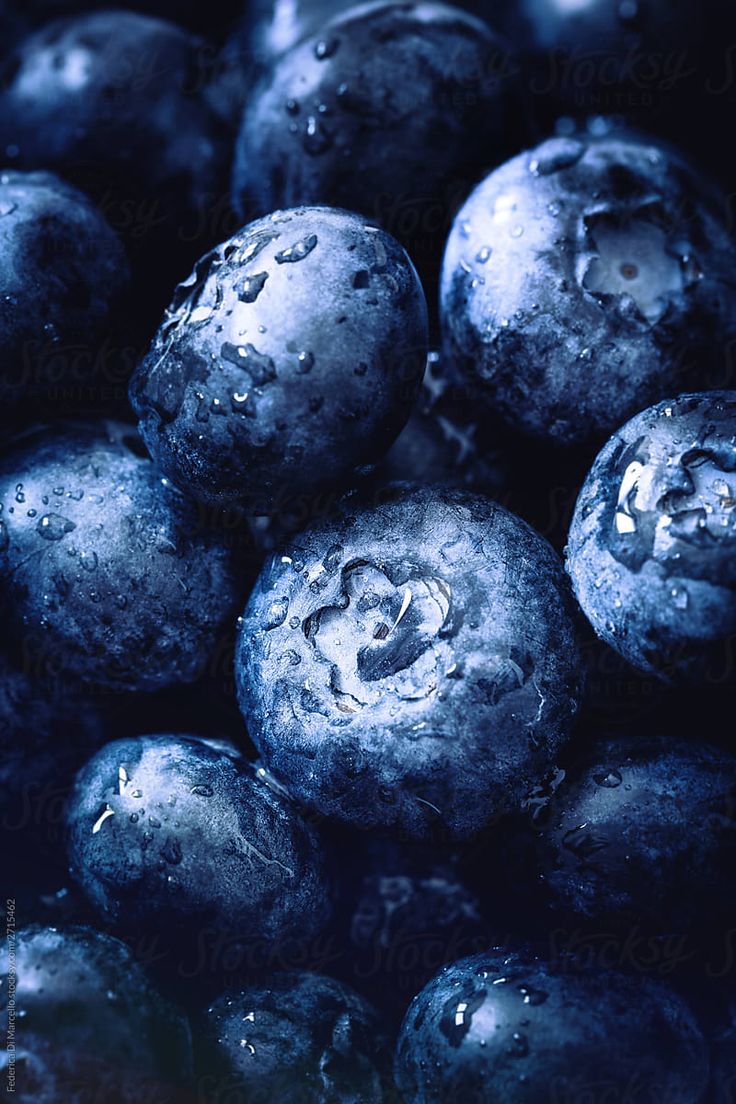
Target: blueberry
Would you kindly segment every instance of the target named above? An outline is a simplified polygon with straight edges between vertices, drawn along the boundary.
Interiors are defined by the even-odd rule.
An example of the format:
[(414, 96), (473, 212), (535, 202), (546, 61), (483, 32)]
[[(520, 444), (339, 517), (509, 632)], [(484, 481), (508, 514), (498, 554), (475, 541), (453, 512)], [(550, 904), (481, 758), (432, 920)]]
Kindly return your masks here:
[[(308, 35), (316, 34), (324, 24), (345, 12), (346, 5), (340, 0), (276, 0), (275, 4), (268, 0), (254, 0), (248, 6), (245, 14), (225, 45), (224, 56), (229, 68), (238, 66), (245, 75), (267, 72), (280, 57)], [(482, 17), (482, 0), (471, 0), (457, 5)], [(250, 87), (246, 80), (241, 86), (244, 97)]]
[(211, 1086), (213, 1104), (229, 1104), (246, 1100), (251, 1104), (334, 1104), (381, 1104), (388, 1099), (387, 1082), (390, 1065), (386, 1040), (377, 1012), (355, 992), (333, 979), (312, 972), (279, 973), (243, 990), (227, 992), (212, 1002), (196, 1024), (197, 1047), (195, 1055), (201, 1082)]
[[(136, 256), (145, 255), (144, 276), (153, 263), (159, 272), (178, 271), (182, 256), (197, 255), (197, 241), (203, 232), (201, 212), (218, 204), (226, 175), (228, 135), (208, 97), (208, 47), (174, 24), (132, 12), (104, 11), (77, 15), (49, 23), (22, 42), (6, 62), (0, 102), (0, 145), (15, 168), (53, 170), (92, 195)], [(162, 289), (153, 281), (146, 293), (160, 295)]]
[(39, 637), (51, 673), (61, 671), (96, 684), (125, 689), (150, 690), (198, 678), (241, 594), (237, 557), (218, 536), (204, 529), (192, 504), (162, 480), (144, 454), (133, 427), (106, 423), (32, 434), (0, 463), (0, 607), (9, 631), (31, 643)]
[(681, 1104), (698, 1104), (704, 1092), (709, 1070), (706, 1044), (687, 1004), (663, 984), (598, 969), (585, 972), (566, 970), (527, 952), (496, 948), (446, 967), (414, 1000), (405, 1018), (397, 1046), (396, 1079), (406, 1104), (428, 1104), (435, 1101), (463, 1100), (469, 1104), (510, 1100), (522, 1104), (547, 1104), (551, 1101), (647, 1100)]
[(563, 572), (550, 546), (522, 521), (490, 501), (461, 491), (400, 486), (383, 491), (384, 502), (373, 505), (349, 495), (336, 508), (333, 517), (305, 531), (267, 563), (251, 596), (241, 624), (235, 663), (239, 698), (250, 735), (271, 770), (298, 799), (327, 816), (362, 827), (391, 827), (417, 839), (441, 831), (461, 839), (477, 831), (501, 810), (513, 806), (548, 767), (570, 732), (579, 693), (579, 660)]
[(70, 869), (104, 922), (129, 931), (161, 932), (171, 941), (201, 938), (205, 931), (234, 933), (247, 942), (279, 943), (312, 937), (326, 920), (327, 894), (319, 844), (315, 833), (285, 797), (265, 783), (235, 749), (188, 736), (158, 735), (117, 740), (104, 747), (80, 770), (67, 809)]
[(446, 354), (452, 363), (480, 388), (489, 406), (517, 430), (564, 446), (601, 439), (640, 408), (697, 380), (717, 386), (728, 369), (718, 361), (736, 322), (736, 257), (713, 196), (679, 159), (664, 149), (617, 137), (587, 142), (556, 137), (504, 164), (477, 187), (457, 216), (447, 245), (442, 272), (441, 311)]
[[(19, 931), (13, 940), (14, 968), (6, 948), (3, 955), (0, 997), (4, 1022), (8, 1024), (8, 1006), (13, 995), (9, 988), (9, 978), (14, 972), (16, 1041), (14, 1098), (21, 1104), (83, 1104), (106, 1099), (119, 1104), (131, 1104), (142, 1099), (161, 1104), (174, 1102), (175, 1086), (191, 1076), (191, 1041), (189, 1027), (183, 1016), (158, 994), (129, 950), (116, 939), (84, 926), (57, 928), (32, 925)], [(3, 1078), (5, 1083), (10, 1075), (7, 1049), (3, 1048)]]
[(557, 788), (544, 815), (545, 826), (537, 834), (538, 867), (551, 903), (598, 926), (646, 924), (652, 931), (679, 929), (733, 907), (735, 902), (727, 872), (734, 860), (734, 802), (736, 798), (736, 760), (727, 751), (674, 739), (637, 736), (595, 740)]
[(736, 631), (736, 559), (736, 513), (733, 508), (736, 489), (736, 392), (691, 394), (660, 403), (635, 416), (614, 435), (596, 459), (579, 495), (569, 535), (567, 565), (579, 603), (598, 635), (640, 670), (669, 680), (720, 683), (732, 679), (731, 649)]
[(233, 200), (237, 208), (261, 214), (279, 207), (321, 203), (354, 209), (378, 221), (405, 244), (423, 276), (434, 273), (454, 210), (481, 171), (498, 162), (510, 151), (510, 134), (518, 134), (516, 85), (507, 48), (485, 24), (457, 8), (423, 0), (417, 3), (388, 3), (354, 6), (309, 34), (279, 58), (247, 103), (237, 144), (233, 174)]
[(0, 358), (2, 365), (0, 400), (7, 411), (12, 408), (15, 421), (19, 414), (27, 419), (36, 412), (36, 400), (55, 399), (57, 410), (69, 386), (78, 391), (94, 379), (95, 355), (102, 339), (116, 330), (128, 288), (129, 275), (122, 243), (85, 195), (49, 173), (4, 172), (0, 176)]
[(187, 282), (181, 284), (147, 356), (131, 382), (131, 400), (141, 420), (140, 429), (154, 458), (173, 481), (205, 503), (242, 507), (253, 513), (267, 513), (283, 502), (309, 496), (348, 477), (359, 466), (379, 458), (405, 423), (424, 371), (427, 337), (426, 305), (416, 273), (401, 246), (377, 227), (348, 212), (319, 208), (302, 208), (273, 215), (250, 225), (201, 260)]

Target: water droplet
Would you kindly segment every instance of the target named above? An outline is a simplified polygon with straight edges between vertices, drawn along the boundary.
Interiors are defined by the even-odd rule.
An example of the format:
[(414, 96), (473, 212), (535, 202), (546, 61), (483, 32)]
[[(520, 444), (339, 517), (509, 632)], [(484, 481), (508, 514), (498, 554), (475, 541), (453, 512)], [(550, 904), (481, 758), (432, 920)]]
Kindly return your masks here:
[(250, 374), (254, 386), (263, 386), (276, 378), (276, 371), (272, 358), (266, 354), (262, 354), (250, 343), (243, 345), (235, 345), (226, 341), (221, 348), (221, 354), (223, 359), (244, 369)]
[(586, 149), (585, 144), (573, 139), (561, 138), (553, 138), (543, 143), (536, 151), (529, 164), (530, 171), (537, 176), (549, 175), (575, 165), (583, 155)]
[(110, 805), (106, 803), (103, 810), (96, 821), (92, 828), (92, 834), (98, 834), (105, 821), (114, 815), (114, 811)]
[(344, 551), (343, 545), (335, 542), (329, 549), (322, 561), (326, 572), (333, 575), (337, 570), (341, 561)]
[(294, 243), (290, 246), (274, 255), (276, 262), (280, 264), (289, 263), (295, 263), (300, 261), (307, 257), (314, 249), (318, 243), (317, 235), (311, 234), (305, 238)]
[(305, 350), (299, 352), (297, 359), (297, 371), (301, 374), (307, 374), (310, 372), (314, 365), (315, 360), (314, 355), (311, 351)]
[(486, 989), (481, 989), (466, 996), (460, 997), (457, 994), (444, 1003), (443, 1014), (439, 1023), (440, 1031), (444, 1034), (451, 1046), (458, 1047), (470, 1029), (474, 1015), (484, 1002), (487, 994)]
[(248, 276), (244, 279), (241, 291), (239, 297), (242, 302), (249, 304), (255, 302), (269, 277), (269, 273), (264, 271), (257, 274)]
[(677, 609), (682, 610), (688, 609), (689, 599), (688, 591), (683, 587), (673, 587), (671, 591), (671, 596), (673, 600), (673, 603)]
[(327, 39), (319, 40), (314, 47), (314, 54), (317, 60), (325, 60), (333, 56), (336, 52), (339, 46), (339, 39), (335, 37)]
[(58, 541), (64, 538), (68, 533), (73, 531), (76, 527), (76, 524), (58, 514), (48, 514), (40, 518), (36, 528), (36, 530), (42, 538), (48, 541)]
[(544, 1003), (548, 998), (549, 994), (542, 990), (536, 989), (524, 983), (518, 986), (518, 990), (522, 997), (524, 1004), (536, 1007)]
[(619, 534), (630, 534), (635, 533), (637, 528), (636, 519), (633, 512), (638, 482), (644, 470), (644, 466), (638, 461), (632, 461), (626, 469), (620, 486), (615, 517), (615, 525)]
[(242, 392), (234, 392), (231, 397), (231, 408), (234, 413), (239, 413), (243, 414), (248, 412), (249, 408), (248, 399), (249, 401), (249, 393), (246, 391)]
[(11, 214), (17, 209), (17, 204), (14, 202), (5, 200), (7, 201), (0, 201), (0, 218)]
[(492, 250), (490, 246), (483, 246), (476, 255), (476, 261), (480, 264), (486, 264), (492, 255)]
[(333, 136), (322, 120), (314, 116), (308, 116), (303, 139), (303, 147), (308, 154), (317, 156), (327, 151), (333, 145)]
[(96, 551), (88, 552), (82, 551), (79, 557), (79, 561), (82, 568), (87, 572), (92, 573), (97, 570), (98, 564), (98, 557)]
[(512, 1042), (509, 1048), (509, 1054), (514, 1057), (526, 1057), (529, 1052), (528, 1040), (524, 1034), (515, 1031), (512, 1036)]
[(618, 770), (614, 769), (604, 769), (593, 773), (593, 778), (597, 785), (607, 788), (617, 788), (622, 782), (622, 776)]
[(204, 797), (212, 797), (214, 792), (211, 786), (204, 784), (200, 784), (193, 786), (190, 790), (191, 794)]
[(289, 607), (289, 601), (287, 597), (279, 597), (272, 602), (269, 608), (265, 624), (266, 631), (279, 627), (285, 621)]

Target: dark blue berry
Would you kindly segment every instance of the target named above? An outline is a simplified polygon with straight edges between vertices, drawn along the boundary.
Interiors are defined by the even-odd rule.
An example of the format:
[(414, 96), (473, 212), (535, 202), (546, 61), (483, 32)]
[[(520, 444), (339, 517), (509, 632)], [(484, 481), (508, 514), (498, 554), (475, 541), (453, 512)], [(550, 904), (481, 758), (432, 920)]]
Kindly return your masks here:
[(212, 931), (236, 935), (245, 943), (269, 945), (310, 939), (326, 920), (327, 894), (318, 836), (284, 795), (269, 786), (234, 748), (191, 737), (162, 735), (116, 740), (97, 753), (79, 772), (67, 809), (70, 866), (73, 874), (102, 919), (120, 930), (165, 933), (169, 942), (195, 941)]
[(7, 171), (0, 175), (0, 394), (5, 413), (0, 435), (10, 428), (11, 417), (16, 428), (19, 417), (28, 422), (38, 416), (41, 402), (63, 411), (71, 396), (81, 402), (85, 388), (110, 381), (100, 379), (100, 346), (104, 338), (116, 337), (127, 297), (129, 276), (124, 250), (115, 233), (85, 195), (50, 174)]
[(736, 856), (734, 829), (734, 803), (736, 799), (736, 761), (729, 753), (703, 744), (637, 735), (595, 741), (556, 788), (542, 819), (544, 825), (536, 834), (537, 863), (547, 895), (557, 909), (580, 916), (602, 930), (609, 926), (636, 925), (657, 931), (681, 929), (696, 921), (709, 922), (718, 914), (727, 914), (734, 904), (728, 873)]
[(147, 356), (131, 382), (131, 397), (149, 451), (172, 481), (205, 503), (240, 507), (256, 515), (311, 496), (348, 478), (357, 468), (379, 458), (406, 422), (424, 372), (427, 337), (426, 307), (420, 283), (404, 250), (393, 238), (355, 214), (324, 208), (302, 208), (275, 214), (251, 224), (201, 260), (188, 280), (180, 285)]
[(510, 161), (487, 177), (472, 193), (455, 220), (443, 261), (441, 309), (445, 353), (451, 363), (475, 385), (491, 410), (520, 432), (564, 446), (603, 439), (625, 419), (649, 403), (706, 379), (721, 387), (728, 370), (722, 349), (736, 328), (736, 256), (716, 198), (675, 155), (655, 145), (614, 137), (598, 140), (554, 138)]
[(94, 11), (50, 22), (23, 41), (6, 61), (0, 101), (0, 148), (13, 168), (53, 170), (92, 196), (115, 229), (120, 231), (132, 256), (139, 262), (137, 286), (141, 310), (161, 302), (184, 265), (222, 235), (223, 199), (226, 181), (229, 133), (209, 98), (209, 68), (214, 54), (209, 46), (174, 24), (132, 11)]
[(508, 48), (484, 23), (456, 8), (430, 1), (413, 4), (386, 3), (350, 8), (310, 33), (283, 55), (248, 100), (237, 145), (233, 175), (233, 200), (242, 212), (264, 213), (279, 207), (321, 203), (357, 210), (376, 220), (406, 245), (421, 274), (433, 278), (454, 210), (482, 170), (500, 162), (512, 147), (520, 128), (515, 117), (516, 87)]
[(569, 535), (567, 565), (577, 598), (598, 635), (640, 670), (669, 680), (720, 683), (733, 679), (733, 642), (736, 635), (736, 560), (733, 553), (736, 546), (736, 392), (714, 392), (679, 396), (641, 412), (615, 433), (596, 459), (580, 493)]
[(358, 994), (336, 980), (313, 973), (277, 973), (241, 991), (230, 991), (215, 999), (196, 1022), (196, 1060), (201, 1081), (211, 1086), (213, 1104), (246, 1100), (252, 1104), (333, 1104), (382, 1104), (390, 1099), (388, 1091), (390, 1061), (387, 1042), (378, 1014)]
[(157, 474), (132, 426), (104, 423), (31, 434), (0, 462), (0, 606), (10, 638), (29, 640), (44, 655), (49, 671), (63, 671), (86, 681), (122, 689), (150, 690), (198, 678), (224, 631), (243, 586), (236, 554), (220, 537), (204, 527), (195, 507)]
[(580, 672), (568, 595), (559, 561), (545, 541), (519, 519), (488, 500), (459, 491), (398, 487), (386, 490), (377, 505), (348, 495), (328, 520), (301, 533), (266, 565), (252, 594), (240, 626), (236, 666), (240, 702), (250, 734), (271, 770), (298, 798), (325, 815), (363, 827), (384, 826), (419, 838), (445, 831), (458, 838), (467, 837), (517, 801), (547, 769), (568, 737), (577, 706)]
[[(144, 1099), (163, 1104), (179, 1098), (176, 1089), (191, 1078), (191, 1040), (188, 1022), (155, 989), (127, 947), (118, 940), (87, 927), (43, 927), (34, 925), (14, 933), (11, 952), (4, 946), (0, 969), (0, 1005), (7, 1025), (10, 1000), (14, 999), (15, 1085), (12, 1096), (20, 1104), (84, 1104), (100, 1100), (129, 1104)], [(10, 1066), (4, 1054), (3, 1078), (9, 1086)], [(15, 982), (14, 993), (8, 988), (11, 974)]]
[(520, 1104), (547, 1104), (551, 1101), (620, 1100), (632, 1098), (680, 1104), (696, 1104), (701, 1100), (708, 1078), (708, 1052), (700, 1030), (684, 1000), (663, 985), (641, 977), (630, 977), (601, 969), (582, 972), (565, 968), (565, 963), (550, 964), (533, 954), (496, 948), (446, 967), (414, 1000), (407, 1013), (398, 1042), (395, 1076), (405, 1104), (431, 1104), (459, 1099), (472, 1104), (511, 1101)]

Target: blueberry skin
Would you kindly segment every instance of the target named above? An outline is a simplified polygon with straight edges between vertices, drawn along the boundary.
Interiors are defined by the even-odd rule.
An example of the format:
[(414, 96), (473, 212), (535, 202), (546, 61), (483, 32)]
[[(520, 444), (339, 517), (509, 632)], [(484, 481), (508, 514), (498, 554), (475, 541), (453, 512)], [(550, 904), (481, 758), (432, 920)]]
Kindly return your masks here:
[(0, 609), (10, 632), (19, 638), (42, 637), (49, 668), (101, 686), (143, 691), (196, 680), (221, 637), (240, 597), (242, 585), (237, 556), (217, 535), (204, 529), (195, 507), (162, 479), (148, 459), (141, 456), (141, 444), (132, 427), (108, 422), (33, 433), (0, 463)]
[(276, 943), (291, 939), (309, 939), (325, 922), (329, 903), (317, 835), (285, 797), (260, 780), (248, 762), (233, 749), (187, 736), (155, 735), (113, 741), (96, 754), (79, 773), (67, 809), (68, 847), (71, 873), (105, 922), (130, 931), (163, 932), (174, 941), (206, 930), (238, 934), (244, 941)]
[[(15, 1098), (21, 1104), (82, 1104), (104, 1099), (126, 1104), (145, 1098), (155, 1104), (174, 1104), (175, 1086), (190, 1077), (192, 1066), (190, 1029), (184, 1017), (159, 995), (130, 951), (118, 940), (86, 926), (50, 927), (33, 925), (18, 931), (15, 943), (17, 1048)], [(6, 1023), (8, 1012), (8, 954), (5, 948), (0, 963), (0, 1003)], [(2, 1060), (7, 1073), (7, 1055)]]
[(423, 989), (409, 1008), (398, 1041), (395, 1069), (396, 1081), (406, 1104), (426, 1104), (461, 1099), (469, 1104), (548, 1104), (560, 1100), (621, 1100), (630, 1098), (681, 1104), (698, 1104), (708, 1081), (708, 1053), (703, 1037), (686, 1003), (670, 989), (643, 977), (630, 977), (600, 969), (584, 973), (554, 968), (528, 951), (512, 952), (496, 948), (450, 965)]
[(655, 405), (632, 418), (610, 440), (597, 457), (579, 495), (569, 534), (566, 563), (577, 599), (597, 634), (637, 669), (671, 682), (723, 683), (733, 679), (732, 647), (736, 628), (736, 559), (736, 518), (732, 506), (736, 482), (736, 391), (684, 395)]
[(387, 1081), (390, 1064), (388, 1047), (378, 1014), (361, 996), (334, 979), (312, 972), (277, 973), (242, 991), (229, 991), (213, 1001), (196, 1023), (197, 1048), (195, 1057), (201, 1082), (211, 1086), (213, 1104), (269, 1104), (276, 1099), (281, 1104), (376, 1104), (388, 1101)]
[(598, 925), (646, 924), (658, 930), (678, 930), (735, 906), (729, 873), (735, 860), (734, 823), (736, 796), (736, 759), (727, 752), (704, 744), (638, 735), (596, 740), (556, 790), (545, 813), (546, 823), (536, 838), (538, 868), (552, 904)]
[(415, 271), (401, 245), (378, 228), (350, 212), (320, 208), (301, 208), (277, 213), (251, 224), (201, 260), (188, 280), (180, 285), (148, 354), (131, 381), (130, 395), (144, 439), (158, 464), (174, 482), (203, 502), (262, 514), (348, 478), (356, 468), (380, 457), (405, 423), (421, 384), (427, 350), (426, 303)]
[(489, 407), (517, 431), (566, 447), (602, 439), (638, 410), (668, 394), (703, 385), (722, 386), (728, 369), (721, 352), (736, 324), (736, 255), (711, 192), (669, 150), (611, 136), (596, 142), (556, 137), (506, 163), (479, 184), (456, 217), (443, 260), (440, 309), (445, 354), (454, 366), (480, 388)]
[(180, 254), (197, 235), (200, 209), (223, 196), (227, 173), (229, 136), (208, 99), (208, 60), (212, 53), (199, 38), (168, 22), (132, 12), (103, 10), (54, 20), (23, 41), (6, 62), (0, 104), (0, 148), (16, 147), (13, 163), (19, 169), (51, 169), (92, 195), (135, 253), (144, 250), (159, 265), (166, 259), (160, 253)]
[(252, 593), (240, 625), (236, 656), (237, 693), (250, 735), (271, 770), (299, 800), (323, 815), (364, 828), (389, 827), (417, 840), (441, 832), (462, 840), (477, 831), (500, 811), (514, 805), (549, 766), (569, 735), (580, 690), (579, 659), (564, 574), (553, 550), (526, 524), (489, 500), (461, 491), (400, 486), (386, 489), (378, 504), (347, 495), (330, 519), (305, 531), (266, 564)]
[(484, 23), (456, 8), (438, 3), (356, 5), (323, 25), (283, 54), (246, 104), (236, 148), (232, 179), (233, 202), (237, 210), (259, 214), (281, 207), (320, 203), (357, 210), (376, 220), (405, 244), (423, 277), (436, 267), (453, 213), (475, 178), (510, 152), (510, 134), (518, 133), (516, 88), (507, 47)]
[(52, 397), (54, 389), (84, 382), (92, 374), (89, 361), (102, 338), (114, 331), (129, 290), (129, 271), (124, 249), (115, 233), (85, 195), (49, 173), (5, 172), (0, 175), (0, 394), (2, 405), (27, 416), (35, 410), (34, 400)]
[[(272, 3), (267, 0), (255, 0), (248, 6), (246, 15), (232, 38), (239, 43), (243, 58), (266, 70), (270, 69), (278, 59), (307, 37), (315, 34), (331, 20), (342, 18), (346, 12), (357, 6), (340, 0), (278, 0)], [(469, 4), (463, 3), (457, 6), (471, 11), (482, 19), (481, 3)]]

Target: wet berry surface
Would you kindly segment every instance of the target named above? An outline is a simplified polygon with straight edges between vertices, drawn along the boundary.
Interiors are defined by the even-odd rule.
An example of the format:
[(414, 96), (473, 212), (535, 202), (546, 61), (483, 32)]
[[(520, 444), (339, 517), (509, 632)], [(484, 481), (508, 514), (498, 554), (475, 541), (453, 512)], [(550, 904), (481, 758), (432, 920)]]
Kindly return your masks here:
[(725, 1104), (736, 1101), (736, 360), (736, 172), (730, 139), (736, 107), (736, 16), (720, 0), (386, 0), (354, 5), (338, 0), (133, 0), (114, 10), (95, 0), (0, 0), (0, 863), (6, 930), (0, 942), (0, 1088), (16, 1104)]

